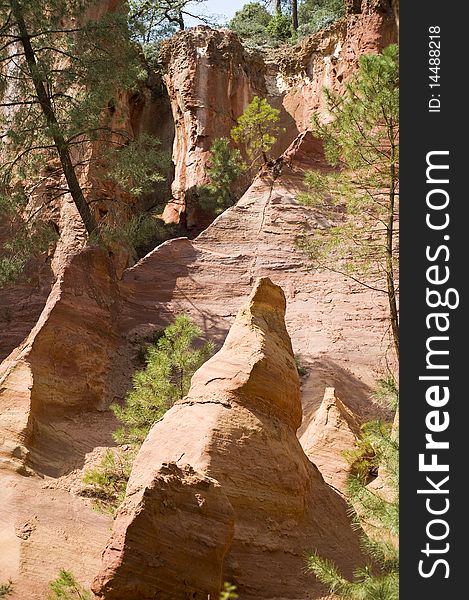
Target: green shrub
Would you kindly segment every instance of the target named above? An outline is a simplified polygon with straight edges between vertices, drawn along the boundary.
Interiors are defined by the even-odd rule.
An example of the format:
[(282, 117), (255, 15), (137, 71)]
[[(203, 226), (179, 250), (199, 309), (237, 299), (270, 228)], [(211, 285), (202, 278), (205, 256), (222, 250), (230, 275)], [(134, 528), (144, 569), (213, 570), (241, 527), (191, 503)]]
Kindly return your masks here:
[(133, 378), (133, 388), (127, 396), (124, 406), (116, 404), (111, 405), (112, 410), (122, 425), (113, 435), (117, 442), (124, 446), (108, 449), (97, 466), (85, 471), (82, 480), (87, 486), (80, 495), (92, 498), (94, 506), (97, 510), (113, 514), (124, 499), (128, 480), (130, 476), (133, 461), (150, 428), (172, 405), (175, 401), (184, 397), (188, 392), (192, 375), (205, 361), (213, 351), (212, 343), (196, 344), (202, 332), (187, 315), (178, 315), (173, 323), (158, 335), (157, 341), (146, 349), (146, 367), (135, 374)]
[(46, 252), (50, 245), (56, 242), (58, 236), (53, 226), (38, 219), (32, 227), (20, 212), (12, 212), (9, 216), (10, 222), (9, 235), (0, 246), (0, 288), (6, 285), (14, 283), (20, 279), (24, 272), (28, 262)]
[(95, 467), (86, 471), (82, 479), (83, 483), (88, 486), (81, 495), (92, 498), (94, 507), (101, 512), (110, 512), (112, 515), (124, 499), (127, 484), (135, 455), (135, 451), (130, 448), (113, 448), (107, 450), (103, 456), (100, 463)]
[(187, 315), (178, 315), (173, 324), (165, 328), (164, 333), (155, 344), (149, 347), (146, 356), (146, 367), (133, 376), (133, 389), (129, 392), (124, 407), (114, 403), (111, 408), (122, 425), (113, 435), (119, 444), (129, 444), (138, 445), (142, 443), (151, 427), (178, 399), (182, 399), (188, 392), (192, 375), (207, 359), (213, 351), (213, 345), (209, 342), (196, 348), (195, 342), (202, 332)]
[(297, 370), (298, 373), (300, 377), (305, 376), (308, 372), (308, 371), (301, 363), (301, 359), (299, 355), (295, 354), (294, 359), (295, 357), (295, 362)]
[(114, 146), (108, 153), (107, 157), (108, 177), (121, 188), (137, 196), (153, 191), (155, 184), (164, 181), (163, 171), (169, 167), (170, 157), (168, 153), (161, 150), (159, 140), (153, 136), (145, 133), (125, 144)]
[(243, 113), (238, 119), (237, 124), (231, 131), (231, 135), (234, 141), (246, 144), (247, 153), (250, 159), (254, 162), (261, 158), (265, 164), (268, 162), (268, 153), (274, 145), (280, 132), (285, 131), (277, 125), (280, 118), (280, 110), (272, 107), (265, 98), (261, 98), (255, 96)]
[(13, 593), (13, 584), (11, 580), (9, 580), (8, 583), (4, 584), (0, 584), (0, 599), (5, 598), (11, 594)]
[(221, 591), (219, 600), (236, 600), (240, 597), (239, 596), (236, 592), (237, 587), (227, 582), (225, 582), (223, 588), (223, 590)]
[(233, 191), (233, 186), (236, 182), (241, 174), (245, 169), (239, 150), (231, 148), (229, 139), (225, 138), (219, 138), (214, 140), (210, 149), (210, 160), (208, 164), (207, 174), (210, 179), (210, 183), (199, 188), (199, 202), (202, 208), (217, 215), (221, 213), (227, 208), (235, 203), (236, 197)]
[(86, 590), (76, 579), (72, 573), (63, 569), (60, 569), (58, 578), (48, 584), (52, 593), (49, 593), (48, 600), (92, 600), (93, 597), (90, 591)]

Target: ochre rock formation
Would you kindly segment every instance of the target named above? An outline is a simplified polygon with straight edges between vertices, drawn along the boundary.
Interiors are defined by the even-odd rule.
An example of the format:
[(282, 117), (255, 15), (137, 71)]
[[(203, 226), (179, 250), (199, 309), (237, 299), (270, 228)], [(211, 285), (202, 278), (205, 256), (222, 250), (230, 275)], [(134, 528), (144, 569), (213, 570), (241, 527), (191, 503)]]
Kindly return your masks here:
[[(71, 569), (84, 584), (97, 572), (110, 518), (94, 514), (84, 501), (70, 494), (65, 480), (80, 470), (94, 448), (113, 445), (111, 433), (117, 426), (113, 416), (106, 408), (112, 400), (125, 398), (142, 345), (179, 313), (188, 312), (219, 348), (239, 308), (246, 300), (256, 277), (270, 277), (284, 288), (288, 301), (287, 324), (296, 354), (307, 373), (302, 378), (303, 421), (298, 436), (308, 429), (327, 386), (333, 386), (362, 421), (377, 415), (368, 395), (386, 348), (386, 306), (382, 297), (332, 273), (311, 271), (295, 241), (297, 235), (325, 226), (321, 213), (297, 204), (295, 195), (303, 189), (304, 170), (325, 168), (320, 144), (304, 129), (309, 127), (309, 113), (320, 104), (317, 95), (323, 82), (336, 81), (352, 72), (359, 53), (378, 50), (395, 36), (386, 11), (354, 2), (355, 10), (342, 25), (312, 41), (307, 40), (277, 59), (261, 61), (257, 55), (243, 57), (232, 50), (241, 46), (230, 34), (198, 28), (178, 35), (173, 57), (189, 77), (167, 82), (177, 129), (174, 158), (183, 182), (187, 171), (192, 173), (181, 190), (199, 186), (212, 137), (225, 136), (254, 93), (267, 94), (270, 103), (282, 108), (282, 124), (287, 130), (274, 151), (279, 156), (293, 139), (274, 172), (263, 170), (237, 205), (226, 211), (193, 241), (181, 237), (162, 244), (122, 275), (125, 258), (112, 261), (100, 249), (83, 249), (83, 230), (69, 197), (51, 207), (50, 218), (58, 225), (61, 236), (55, 252), (50, 252), (23, 283), (0, 290), (0, 347), (2, 359), (0, 393), (0, 543), (11, 543), (12, 553), (0, 553), (0, 581), (15, 580), (15, 600), (42, 600), (47, 593), (47, 582), (55, 578), (60, 567)], [(164, 150), (172, 147), (173, 125), (168, 97), (157, 80), (136, 96), (121, 95), (116, 117), (125, 116), (120, 125), (128, 132), (150, 131), (162, 139)], [(132, 209), (125, 194), (106, 186), (97, 169), (81, 174), (94, 207), (116, 219), (126, 220)], [(231, 77), (231, 96), (222, 95), (218, 104), (197, 103), (188, 78), (205, 70), (213, 88), (222, 88)], [(39, 524), (27, 539), (16, 534), (15, 524), (30, 522), (32, 497)], [(196, 462), (186, 460), (195, 470), (194, 487), (207, 477), (218, 479)], [(211, 69), (200, 69), (194, 62), (203, 58), (200, 49), (207, 48)], [(354, 41), (340, 69), (335, 54), (342, 60), (345, 36)], [(184, 56), (177, 48), (189, 47), (194, 36), (196, 42), (184, 67)], [(177, 480), (187, 482), (184, 458), (179, 461)], [(219, 529), (230, 528), (228, 514), (220, 510)], [(172, 469), (180, 455), (160, 458)], [(302, 455), (294, 435), (288, 435), (296, 456)], [(214, 484), (210, 498), (224, 506)], [(222, 51), (218, 64), (216, 45), (234, 44)], [(226, 530), (216, 544), (221, 554), (225, 536)], [(229, 553), (224, 563), (237, 572)], [(236, 411), (249, 411), (238, 398)], [(195, 212), (191, 217), (198, 228), (202, 223)], [(160, 481), (174, 475), (159, 472)], [(340, 33), (342, 41), (335, 45), (333, 37)], [(114, 194), (121, 200), (115, 213)], [(207, 403), (204, 410), (222, 410)], [(310, 465), (299, 470), (310, 473)], [(198, 402), (192, 411), (202, 410)], [(240, 547), (233, 541), (230, 550)]]
[(270, 277), (284, 289), (288, 300), (286, 320), (295, 352), (307, 372), (302, 381), (304, 420), (300, 433), (306, 428), (322, 400), (325, 387), (335, 387), (339, 396), (346, 398), (348, 406), (363, 420), (376, 415), (369, 399), (370, 386), (374, 384), (375, 370), (379, 368), (379, 359), (386, 351), (386, 310), (385, 297), (333, 272), (311, 270), (303, 252), (296, 245), (297, 236), (326, 226), (320, 211), (299, 205), (296, 200), (297, 193), (304, 190), (303, 177), (307, 169), (324, 169), (325, 165), (321, 145), (310, 133), (303, 133), (285, 153), (280, 175), (274, 178), (269, 170), (260, 174), (237, 204), (227, 210), (194, 240), (179, 238), (165, 242), (124, 273), (119, 287), (122, 300), (119, 322), (122, 344), (112, 367), (113, 396), (122, 398), (130, 378), (129, 365), (138, 339), (144, 339), (172, 320), (174, 314), (185, 312), (191, 315), (208, 338), (221, 343), (234, 319), (238, 307), (246, 300), (256, 277)]
[(175, 125), (175, 138), (173, 148), (175, 171), (173, 187), (173, 199), (166, 207), (164, 217), (168, 222), (178, 222), (183, 214), (189, 229), (200, 229), (207, 224), (195, 201), (198, 186), (207, 183), (206, 166), (209, 156), (208, 150), (215, 138), (228, 137), (238, 118), (255, 95), (267, 98), (269, 103), (280, 110), (280, 125), (283, 131), (272, 151), (273, 156), (280, 155), (299, 134), (311, 128), (311, 115), (319, 110), (325, 118), (323, 91), (324, 85), (338, 91), (357, 68), (358, 58), (365, 53), (376, 53), (397, 39), (397, 29), (393, 11), (388, 1), (372, 2), (364, 0), (350, 6), (346, 17), (324, 30), (302, 40), (293, 48), (289, 47), (264, 53), (244, 50), (239, 37), (228, 29), (214, 30), (206, 26), (199, 26), (179, 33), (162, 45), (161, 57), (165, 68), (165, 80), (171, 103)]
[[(0, 387), (2, 406), (0, 417), (0, 468), (8, 464), (22, 472), (26, 463), (40, 473), (59, 475), (67, 469), (61, 462), (70, 460), (73, 454), (70, 437), (64, 429), (53, 425), (78, 413), (95, 410), (104, 406), (109, 364), (117, 343), (115, 328), (118, 294), (112, 266), (106, 251), (90, 248), (71, 257), (64, 269), (64, 273), (55, 283), (38, 321), (25, 341), (2, 362), (0, 373)], [(35, 449), (31, 455), (28, 448)]]
[(313, 461), (320, 471), (326, 482), (344, 492), (345, 486), (348, 477), (351, 472), (351, 466), (344, 456), (344, 452), (352, 450), (359, 434), (360, 422), (356, 416), (338, 397), (334, 389), (329, 387), (325, 391), (323, 400), (313, 419), (301, 436), (301, 444), (307, 456)]
[[(195, 196), (197, 187), (207, 182), (206, 165), (211, 144), (215, 138), (228, 137), (237, 120), (255, 94), (265, 97), (267, 93), (264, 80), (264, 63), (261, 54), (248, 54), (237, 35), (227, 29), (217, 30), (202, 25), (179, 33), (162, 43), (161, 59), (165, 69), (165, 80), (171, 103), (175, 127), (175, 136), (173, 148), (173, 160), (175, 167), (172, 202), (167, 206), (164, 216), (167, 221), (179, 222), (179, 216), (191, 203), (191, 197)], [(196, 226), (199, 213), (188, 211), (186, 224), (190, 228)]]
[(397, 29), (393, 11), (388, 0), (380, 1), (354, 0), (353, 4), (348, 6), (347, 16), (314, 35), (305, 38), (298, 43), (293, 53), (281, 49), (273, 53), (272, 61), (276, 67), (270, 67), (268, 76), (271, 81), (274, 76), (276, 86), (282, 93), (284, 110), (291, 116), (300, 132), (311, 128), (311, 117), (314, 112), (319, 111), (323, 118), (328, 118), (325, 112), (323, 88), (327, 87), (336, 91), (341, 91), (345, 83), (356, 70), (359, 57), (367, 53), (376, 53), (397, 40)]
[[(237, 584), (240, 595), (247, 600), (280, 598), (284, 599), (319, 598), (324, 592), (314, 577), (305, 574), (304, 553), (316, 547), (322, 555), (334, 559), (348, 575), (360, 553), (356, 533), (350, 526), (344, 500), (325, 483), (316, 467), (307, 459), (296, 437), (296, 431), (301, 422), (300, 384), (291, 344), (284, 322), (286, 303), (282, 290), (267, 278), (260, 278), (237, 316), (220, 351), (194, 374), (188, 396), (174, 405), (152, 428), (135, 462), (124, 502), (118, 512), (111, 537), (103, 556), (103, 566), (93, 585), (94, 592), (104, 600), (148, 599), (160, 596), (168, 599), (216, 597), (223, 580)], [(195, 486), (188, 480), (191, 476), (197, 480)]]
[[(194, 471), (189, 465), (178, 466), (175, 462), (159, 464), (156, 471), (143, 461), (153, 459), (151, 448), (146, 445), (142, 450), (139, 459), (140, 468), (135, 470), (129, 494), (133, 494), (120, 509), (116, 528), (104, 554), (104, 566), (93, 587), (100, 597), (126, 600), (130, 598), (149, 599), (160, 593), (163, 598), (190, 598), (206, 600), (208, 595), (217, 599), (222, 579), (223, 562), (234, 533), (234, 511), (226, 495), (217, 481)], [(125, 556), (121, 555), (125, 546)]]

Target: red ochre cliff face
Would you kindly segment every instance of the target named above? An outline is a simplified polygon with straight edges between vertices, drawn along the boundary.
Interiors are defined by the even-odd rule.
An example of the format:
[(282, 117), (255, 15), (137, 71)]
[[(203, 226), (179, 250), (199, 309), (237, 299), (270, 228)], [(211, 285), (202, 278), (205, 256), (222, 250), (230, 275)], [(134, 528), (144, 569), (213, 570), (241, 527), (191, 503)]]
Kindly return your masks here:
[(197, 228), (200, 213), (193, 204), (192, 197), (197, 186), (206, 183), (206, 166), (209, 148), (216, 137), (228, 137), (237, 120), (254, 96), (266, 97), (269, 103), (281, 110), (281, 125), (285, 130), (271, 153), (280, 155), (299, 134), (310, 128), (312, 113), (323, 108), (323, 86), (339, 90), (357, 67), (358, 56), (370, 52), (377, 52), (397, 39), (393, 12), (386, 2), (363, 2), (350, 9), (355, 11), (326, 30), (303, 40), (293, 48), (274, 50), (267, 55), (244, 49), (239, 38), (228, 30), (213, 30), (206, 26), (199, 26), (176, 35), (162, 46), (162, 59), (165, 69), (165, 79), (171, 103), (175, 125), (175, 138), (173, 148), (175, 171), (172, 200), (165, 211), (165, 218), (171, 222), (178, 222), (181, 214), (185, 216), (189, 228)]
[[(285, 155), (281, 173), (261, 172), (236, 206), (227, 210), (193, 240), (182, 238), (167, 241), (127, 270), (124, 257), (114, 258), (98, 248), (83, 249), (83, 233), (71, 202), (57, 204), (51, 216), (59, 224), (61, 238), (54, 253), (34, 268), (29, 281), (0, 290), (0, 464), (0, 544), (10, 550), (0, 556), (0, 581), (15, 580), (14, 599), (42, 599), (61, 567), (72, 571), (103, 598), (118, 598), (128, 571), (147, 563), (150, 551), (159, 557), (153, 574), (144, 580), (140, 597), (168, 581), (167, 597), (180, 598), (182, 581), (196, 594), (213, 593), (220, 580), (237, 580), (244, 597), (322, 598), (327, 594), (302, 571), (301, 555), (310, 540), (349, 571), (357, 555), (356, 539), (346, 520), (343, 501), (325, 482), (340, 489), (347, 470), (339, 455), (353, 441), (358, 423), (377, 413), (368, 395), (386, 348), (386, 309), (382, 298), (330, 273), (310, 272), (294, 240), (300, 230), (321, 227), (321, 215), (295, 202), (306, 169), (325, 167), (320, 145), (307, 131), (311, 112), (321, 107), (320, 90), (325, 83), (338, 89), (355, 69), (359, 54), (378, 51), (396, 38), (393, 14), (381, 3), (364, 3), (338, 25), (274, 56), (248, 55), (233, 33), (200, 27), (176, 35), (164, 48), (166, 96), (144, 91), (140, 97), (121, 96), (122, 125), (134, 131), (152, 131), (172, 147), (175, 169), (172, 196), (164, 215), (171, 221), (183, 215), (189, 227), (201, 229), (200, 215), (191, 206), (187, 192), (204, 182), (208, 147), (216, 137), (226, 136), (255, 93), (282, 109), (282, 123), (286, 130), (274, 152)], [(137, 459), (126, 500), (120, 510), (109, 542), (110, 517), (92, 512), (88, 502), (76, 495), (83, 469), (101, 447), (110, 446), (116, 423), (107, 406), (126, 394), (141, 343), (183, 311), (189, 313), (219, 348), (231, 328), (222, 350), (195, 377), (189, 398), (175, 406), (152, 430)], [(122, 211), (116, 218), (126, 219), (126, 192), (107, 189), (98, 172), (82, 174), (103, 210), (113, 210), (109, 198), (120, 193)], [(185, 525), (185, 555), (171, 536), (163, 538), (159, 522), (170, 522), (176, 537), (178, 530), (172, 506)], [(306, 371), (301, 380), (301, 407), (297, 376), (292, 367), (292, 347)], [(272, 395), (272, 379), (286, 386), (284, 396)], [(207, 552), (193, 559), (201, 543)], [(180, 570), (194, 559), (193, 570)], [(168, 560), (176, 569), (167, 571)]]

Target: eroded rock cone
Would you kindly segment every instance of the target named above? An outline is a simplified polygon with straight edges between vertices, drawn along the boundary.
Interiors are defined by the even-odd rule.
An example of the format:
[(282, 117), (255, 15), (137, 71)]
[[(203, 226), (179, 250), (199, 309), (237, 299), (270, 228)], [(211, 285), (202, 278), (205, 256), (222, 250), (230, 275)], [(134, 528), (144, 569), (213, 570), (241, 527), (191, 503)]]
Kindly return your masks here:
[(325, 392), (323, 400), (313, 419), (306, 429), (301, 437), (301, 443), (307, 456), (313, 461), (320, 471), (326, 482), (342, 491), (345, 491), (346, 482), (351, 472), (351, 466), (344, 456), (344, 452), (354, 448), (360, 429), (360, 423), (357, 417), (338, 397), (333, 387), (327, 387)]
[[(102, 569), (94, 581), (93, 590), (97, 596), (107, 600), (208, 598), (217, 598), (223, 580), (235, 584), (243, 600), (322, 598), (328, 594), (312, 575), (305, 574), (305, 553), (314, 549), (338, 564), (346, 575), (350, 575), (359, 554), (357, 533), (351, 529), (344, 500), (325, 483), (316, 467), (306, 457), (296, 437), (301, 415), (299, 379), (284, 319), (286, 305), (283, 291), (266, 277), (258, 280), (245, 306), (240, 310), (221, 350), (194, 375), (188, 396), (176, 404), (152, 428), (137, 457), (128, 486), (126, 497), (117, 514), (111, 538), (104, 552)], [(196, 480), (195, 486), (188, 482), (188, 477)]]

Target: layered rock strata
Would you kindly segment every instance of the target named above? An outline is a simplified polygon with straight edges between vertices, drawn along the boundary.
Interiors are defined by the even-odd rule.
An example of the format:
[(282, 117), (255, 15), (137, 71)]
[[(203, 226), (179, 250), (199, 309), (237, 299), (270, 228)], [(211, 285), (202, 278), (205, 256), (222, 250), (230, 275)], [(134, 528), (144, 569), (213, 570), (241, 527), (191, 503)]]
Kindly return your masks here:
[[(325, 483), (318, 470), (306, 457), (296, 437), (296, 431), (301, 422), (300, 384), (290, 339), (285, 326), (286, 301), (282, 290), (267, 278), (260, 278), (237, 316), (220, 351), (202, 366), (194, 376), (188, 396), (175, 404), (151, 430), (135, 462), (124, 502), (119, 509), (103, 559), (103, 566), (93, 585), (94, 593), (106, 600), (164, 597), (168, 599), (216, 597), (223, 581), (233, 582), (244, 599), (269, 598), (295, 599), (325, 596), (323, 588), (314, 577), (305, 574), (305, 552), (315, 548), (324, 556), (335, 560), (346, 574), (350, 574), (359, 553), (357, 533), (350, 528), (345, 501)], [(165, 523), (179, 523), (174, 529)]]
[(328, 387), (325, 392), (324, 397), (313, 419), (301, 436), (301, 444), (307, 456), (313, 461), (320, 471), (326, 482), (345, 493), (347, 479), (351, 472), (351, 465), (344, 456), (345, 452), (353, 450), (360, 431), (360, 422), (356, 416), (338, 397), (334, 388)]
[(251, 54), (246, 51), (237, 35), (228, 29), (214, 30), (207, 26), (199, 26), (186, 31), (180, 32), (162, 44), (160, 56), (165, 69), (165, 81), (171, 103), (175, 128), (175, 136), (173, 148), (173, 161), (175, 168), (173, 188), (173, 199), (166, 209), (163, 217), (169, 222), (178, 222), (183, 212), (189, 228), (196, 227), (203, 216), (196, 206), (197, 188), (208, 182), (206, 172), (210, 146), (215, 138), (228, 137), (238, 118), (255, 95), (267, 96), (264, 77), (265, 66), (260, 53)]
[[(54, 424), (86, 412), (91, 412), (104, 407), (111, 357), (117, 345), (116, 324), (118, 295), (113, 268), (106, 251), (90, 248), (70, 258), (64, 270), (64, 275), (56, 281), (38, 321), (25, 341), (2, 362), (0, 373), (0, 392), (2, 407), (0, 414), (0, 467), (7, 466), (22, 472), (27, 465), (39, 472), (57, 476), (64, 472), (68, 461), (72, 460), (74, 450), (70, 433)], [(90, 442), (85, 439), (80, 443), (85, 446)]]
[(172, 200), (165, 209), (164, 218), (169, 222), (185, 221), (189, 229), (200, 229), (209, 222), (197, 205), (197, 188), (207, 182), (206, 170), (211, 143), (218, 137), (230, 137), (230, 131), (255, 94), (267, 99), (270, 104), (280, 110), (280, 134), (271, 154), (278, 157), (300, 133), (311, 128), (311, 116), (318, 111), (326, 118), (323, 91), (324, 86), (340, 92), (357, 67), (359, 57), (365, 53), (376, 53), (397, 39), (397, 28), (391, 4), (386, 0), (373, 1), (363, 0), (348, 6), (347, 16), (325, 29), (300, 41), (294, 48), (286, 47), (265, 53), (245, 49), (237, 35), (227, 29), (213, 30), (206, 26), (199, 26), (177, 34), (162, 45), (161, 58), (165, 68), (165, 80), (171, 102), (175, 127), (173, 158), (175, 169)]

